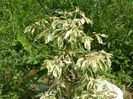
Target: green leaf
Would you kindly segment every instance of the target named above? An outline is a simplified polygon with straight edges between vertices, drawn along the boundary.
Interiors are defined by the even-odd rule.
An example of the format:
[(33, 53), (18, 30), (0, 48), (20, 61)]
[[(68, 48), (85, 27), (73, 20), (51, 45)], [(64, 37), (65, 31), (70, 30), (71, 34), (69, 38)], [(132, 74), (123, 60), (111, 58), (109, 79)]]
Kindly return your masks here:
[(17, 41), (19, 41), (22, 45), (25, 50), (29, 52), (31, 52), (31, 46), (27, 40), (25, 35), (23, 34), (25, 33), (20, 33), (22, 32), (18, 33), (17, 34)]

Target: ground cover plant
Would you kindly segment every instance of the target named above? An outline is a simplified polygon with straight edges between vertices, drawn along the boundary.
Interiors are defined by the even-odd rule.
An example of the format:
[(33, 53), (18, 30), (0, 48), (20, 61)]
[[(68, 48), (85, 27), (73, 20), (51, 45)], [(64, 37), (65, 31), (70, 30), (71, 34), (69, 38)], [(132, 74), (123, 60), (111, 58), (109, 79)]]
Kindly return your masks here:
[[(0, 2), (0, 24), (1, 22), (0, 31), (0, 91), (1, 89), (0, 98), (6, 98), (6, 99), (10, 98), (15, 99), (20, 97), (21, 98), (28, 98), (28, 97), (30, 94), (28, 83), (31, 83), (30, 78), (36, 76), (36, 72), (39, 68), (41, 60), (42, 60), (48, 56), (47, 51), (46, 54), (43, 50), (43, 52), (39, 54), (38, 52), (41, 52), (44, 47), (40, 48), (39, 47), (35, 49), (33, 48), (32, 46), (32, 51), (34, 50), (34, 54), (33, 52), (30, 51), (31, 45), (32, 45), (26, 38), (24, 34), (23, 36), (24, 29), (25, 27), (33, 22), (38, 19), (45, 16), (45, 15), (42, 10), (37, 10), (41, 8), (37, 2), (38, 1), (29, 1), (31, 0), (25, 1), (24, 2), (21, 0), (3, 0), (1, 1)], [(30, 73), (30, 70), (33, 70), (34, 75), (32, 75), (27, 74)], [(35, 70), (35, 74), (34, 72)]]

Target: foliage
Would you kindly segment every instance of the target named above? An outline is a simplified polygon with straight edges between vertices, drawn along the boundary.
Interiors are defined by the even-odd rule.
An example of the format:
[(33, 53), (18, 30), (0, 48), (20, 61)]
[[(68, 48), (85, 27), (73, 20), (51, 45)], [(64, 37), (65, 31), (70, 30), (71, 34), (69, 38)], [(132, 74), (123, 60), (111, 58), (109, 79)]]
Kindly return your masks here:
[[(57, 12), (56, 11), (57, 15), (53, 17), (50, 17), (50, 21), (42, 20), (30, 26), (25, 29), (25, 33), (29, 33), (29, 32), (33, 35), (37, 34), (34, 39), (34, 41), (38, 41), (39, 40), (44, 41), (45, 44), (49, 44), (49, 46), (52, 46), (56, 51), (55, 55), (52, 55), (51, 59), (48, 59), (44, 61), (44, 65), (48, 70), (48, 74), (50, 82), (49, 83), (50, 87), (48, 91), (47, 92), (46, 91), (44, 96), (40, 96), (42, 97), (49, 98), (51, 97), (56, 98), (86, 98), (97, 98), (101, 99), (105, 97), (112, 97), (111, 93), (111, 91), (109, 96), (104, 95), (103, 92), (104, 90), (108, 91), (107, 87), (102, 91), (98, 91), (99, 89), (97, 88), (100, 81), (97, 77), (103, 76), (109, 69), (111, 65), (111, 61), (110, 60), (111, 54), (107, 53), (104, 51), (100, 51), (96, 52), (91, 50), (91, 45), (95, 37), (100, 44), (104, 44), (101, 38), (101, 37), (105, 37), (107, 36), (103, 34), (91, 33), (88, 35), (83, 31), (84, 29), (84, 24), (88, 24), (92, 25), (92, 21), (86, 17), (84, 13), (77, 8), (75, 11), (69, 12)], [(40, 33), (36, 33), (37, 29), (42, 30)]]
[[(40, 75), (37, 71), (39, 71), (41, 62), (46, 58), (49, 57), (48, 50), (45, 46), (41, 46), (41, 43), (37, 46), (34, 45), (36, 44), (31, 44), (31, 43), (23, 33), (24, 28), (29, 24), (40, 18), (45, 16), (42, 11), (37, 9), (41, 9), (38, 5), (38, 3), (34, 1), (29, 0), (25, 1), (19, 0), (0, 0), (0, 24), (1, 22), (0, 31), (0, 80), (0, 98), (6, 98), (6, 99), (10, 98), (14, 99), (31, 97), (32, 95), (31, 91), (33, 91), (28, 87), (34, 82), (31, 80), (37, 76), (39, 76), (43, 74), (46, 74), (42, 70)], [(35, 70), (32, 75), (29, 75), (31, 71)], [(43, 51), (40, 49), (47, 49), (47, 51)]]
[[(26, 1), (18, 0), (0, 0), (0, 24), (1, 22), (0, 31), (0, 89), (0, 98), (9, 98), (9, 97), (14, 99), (32, 97), (33, 99), (34, 94), (33, 89), (30, 88), (31, 86), (37, 89), (39, 88), (34, 86), (38, 83), (35, 79), (38, 74), (45, 75), (44, 71), (45, 67), (39, 68), (43, 65), (43, 60), (52, 59), (51, 57), (57, 55), (59, 49), (55, 46), (51, 46), (51, 42), (46, 44), (43, 38), (39, 39), (39, 36), (35, 36), (40, 32), (43, 28), (36, 32), (37, 34), (33, 35), (29, 34), (28, 35), (23, 34), (24, 29), (29, 25), (44, 18), (49, 22), (50, 21), (48, 17), (41, 7), (38, 3), (39, 0), (25, 0)], [(132, 28), (133, 12), (132, 8), (133, 3), (132, 0), (43, 0), (46, 1), (42, 5), (46, 7), (47, 11), (53, 15), (57, 15), (56, 11), (69, 11), (73, 10), (77, 6), (88, 16), (93, 20), (93, 26), (89, 24), (89, 27), (86, 23), (83, 27), (84, 27), (83, 32), (92, 37), (94, 31), (101, 37), (99, 33), (103, 34), (103, 33), (108, 35), (108, 39), (104, 39), (107, 41), (106, 46), (102, 40), (104, 46), (100, 45), (93, 39), (91, 45), (91, 49), (97, 51), (102, 49), (113, 54), (112, 65), (112, 69), (111, 74), (105, 74), (107, 79), (121, 87), (121, 89), (124, 84), (126, 90), (128, 90), (132, 92), (133, 88), (133, 81), (132, 77), (133, 73), (133, 61), (132, 63), (133, 57), (133, 47), (132, 45), (133, 41)], [(42, 80), (44, 78), (47, 82), (48, 78), (45, 76), (40, 79)], [(43, 88), (41, 83), (39, 87)], [(82, 44), (82, 48), (84, 48), (84, 44)], [(22, 80), (21, 87), (19, 85)], [(100, 43), (102, 41), (99, 39)], [(36, 25), (38, 28), (37, 24)], [(35, 83), (32, 82), (37, 82)]]
[[(126, 85), (131, 90), (133, 89), (133, 85), (132, 81), (133, 81), (132, 77), (133, 65), (132, 61), (133, 57), (132, 50), (133, 52), (133, 47), (132, 45), (133, 41), (132, 30), (133, 26), (131, 23), (133, 19), (133, 9), (132, 11), (133, 4), (132, 0), (107, 0), (62, 0), (59, 2), (56, 0), (50, 0), (47, 4), (48, 8), (50, 8), (50, 10), (70, 10), (74, 8), (74, 6), (79, 6), (81, 10), (85, 12), (87, 16), (88, 16), (92, 19), (94, 24), (92, 25), (94, 26), (89, 29), (86, 29), (87, 32), (92, 32), (96, 31), (98, 33), (103, 33), (108, 35), (107, 44), (104, 46), (99, 46), (97, 43), (95, 46), (96, 49), (103, 49), (112, 53), (114, 58), (113, 57), (112, 64), (112, 76), (107, 76), (111, 79), (109, 80), (114, 80), (113, 82), (122, 87), (122, 85)], [(53, 1), (52, 2), (52, 3), (49, 2)]]

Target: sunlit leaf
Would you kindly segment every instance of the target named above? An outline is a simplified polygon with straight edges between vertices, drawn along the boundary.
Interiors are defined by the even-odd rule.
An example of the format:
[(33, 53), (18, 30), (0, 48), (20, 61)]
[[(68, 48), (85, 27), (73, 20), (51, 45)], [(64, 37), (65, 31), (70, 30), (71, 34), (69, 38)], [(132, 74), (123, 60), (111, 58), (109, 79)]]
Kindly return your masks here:
[(83, 60), (84, 62), (84, 58), (79, 58), (76, 63), (76, 67), (75, 68), (83, 66), (82, 65)]
[(48, 35), (45, 40), (45, 43), (48, 43), (54, 39), (54, 35), (52, 34), (48, 34)]
[(24, 33), (30, 32), (32, 30), (33, 26), (29, 26), (25, 28)]
[(72, 63), (71, 59), (68, 55), (64, 58), (64, 62), (67, 64), (71, 64)]
[(103, 44), (103, 40), (101, 38), (98, 34), (95, 34), (95, 35), (97, 39), (100, 44)]
[(84, 47), (90, 51), (91, 47), (91, 41), (88, 39), (86, 39), (84, 43)]
[(105, 34), (100, 34), (101, 37), (103, 37), (107, 38), (108, 36)]
[(56, 60), (46, 60), (45, 63), (48, 70), (48, 74), (51, 75), (51, 73), (54, 77), (59, 78), (60, 78), (62, 71), (62, 67), (64, 66), (63, 62), (59, 59), (54, 59)]
[(72, 32), (72, 30), (70, 30), (66, 32), (64, 38), (65, 39), (67, 39), (70, 35)]
[(59, 48), (63, 48), (64, 42), (63, 43), (63, 38), (62, 37), (58, 37), (57, 42), (58, 42), (58, 46)]
[(87, 68), (88, 65), (90, 65), (86, 63), (89, 61), (86, 60), (84, 61), (83, 62), (81, 66), (82, 69)]
[(17, 33), (17, 41), (19, 41), (21, 43), (25, 50), (30, 52), (31, 50), (31, 46), (27, 40), (26, 37), (27, 36), (22, 33)]

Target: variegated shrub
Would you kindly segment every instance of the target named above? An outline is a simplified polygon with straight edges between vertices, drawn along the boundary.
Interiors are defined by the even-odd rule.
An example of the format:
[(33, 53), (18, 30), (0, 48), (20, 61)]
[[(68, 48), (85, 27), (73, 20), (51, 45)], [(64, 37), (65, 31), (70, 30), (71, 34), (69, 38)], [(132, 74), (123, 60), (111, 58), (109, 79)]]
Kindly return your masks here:
[(42, 65), (48, 69), (48, 75), (50, 79), (49, 83), (50, 85), (50, 89), (42, 94), (41, 95), (41, 99), (56, 99), (54, 98), (61, 99), (113, 99), (114, 97), (112, 96), (113, 92), (109, 91), (107, 86), (102, 87), (103, 89), (99, 91), (100, 86), (98, 86), (102, 80), (102, 76), (110, 69), (111, 63), (110, 59), (112, 55), (102, 50), (100, 51), (95, 51), (91, 49), (91, 45), (92, 45), (94, 40), (95, 40), (100, 44), (105, 44), (102, 39), (104, 37), (108, 37), (104, 34), (92, 33), (84, 33), (84, 26), (85, 24), (92, 25), (93, 23), (90, 19), (86, 17), (84, 13), (77, 8), (75, 9), (77, 10), (70, 12), (56, 12), (55, 16), (51, 17), (47, 20), (41, 20), (33, 24), (25, 29), (25, 33), (29, 33), (30, 32), (33, 36), (34, 34), (34, 42), (41, 40), (45, 44), (49, 46), (52, 46), (53, 50), (56, 50), (51, 59), (44, 60), (44, 65)]

